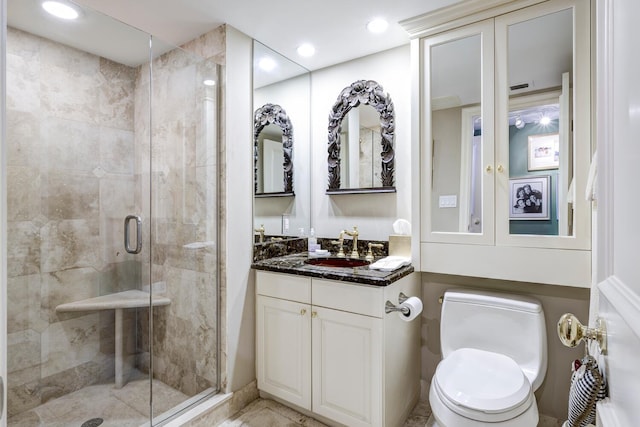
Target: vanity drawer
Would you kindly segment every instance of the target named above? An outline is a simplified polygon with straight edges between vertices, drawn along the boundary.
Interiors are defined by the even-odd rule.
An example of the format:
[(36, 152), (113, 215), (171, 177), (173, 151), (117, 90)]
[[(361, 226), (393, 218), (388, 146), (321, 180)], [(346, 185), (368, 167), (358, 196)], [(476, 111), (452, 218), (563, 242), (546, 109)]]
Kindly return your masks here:
[(256, 294), (309, 304), (311, 303), (311, 278), (302, 276), (267, 272), (258, 270), (256, 273)]
[(379, 318), (383, 317), (384, 311), (383, 288), (319, 279), (313, 279), (312, 290), (312, 305), (325, 307)]

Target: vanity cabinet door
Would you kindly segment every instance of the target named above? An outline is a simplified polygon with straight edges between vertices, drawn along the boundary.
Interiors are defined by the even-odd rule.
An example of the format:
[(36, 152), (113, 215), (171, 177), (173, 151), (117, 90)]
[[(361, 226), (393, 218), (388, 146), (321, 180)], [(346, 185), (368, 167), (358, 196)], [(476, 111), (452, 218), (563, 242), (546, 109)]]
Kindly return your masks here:
[(382, 339), (383, 319), (377, 318), (314, 306), (312, 318), (313, 360), (313, 412), (352, 427), (382, 425), (382, 402), (383, 382)]
[(259, 389), (278, 397), (307, 410), (311, 410), (311, 305), (269, 297), (262, 295), (257, 295), (256, 343), (257, 347), (257, 383)]

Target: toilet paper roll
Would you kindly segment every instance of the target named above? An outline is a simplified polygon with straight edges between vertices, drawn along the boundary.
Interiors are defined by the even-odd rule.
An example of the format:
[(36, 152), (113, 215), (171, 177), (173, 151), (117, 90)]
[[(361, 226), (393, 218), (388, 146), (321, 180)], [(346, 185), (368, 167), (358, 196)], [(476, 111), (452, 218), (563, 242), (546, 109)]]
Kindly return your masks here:
[(407, 308), (409, 310), (406, 314), (401, 311), (398, 314), (402, 320), (407, 321), (407, 322), (411, 321), (420, 315), (423, 309), (423, 304), (419, 297), (412, 296), (399, 305), (400, 309)]

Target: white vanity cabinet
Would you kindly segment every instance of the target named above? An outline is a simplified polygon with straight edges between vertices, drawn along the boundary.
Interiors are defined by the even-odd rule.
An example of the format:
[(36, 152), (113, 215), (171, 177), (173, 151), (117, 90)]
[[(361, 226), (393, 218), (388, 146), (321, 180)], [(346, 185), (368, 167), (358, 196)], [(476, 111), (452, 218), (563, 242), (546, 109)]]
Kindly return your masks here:
[(580, 0), (469, 1), (400, 23), (412, 36), (413, 84), (416, 89), (412, 106), (414, 168), (420, 171), (419, 202), (414, 206), (415, 222), (420, 224), (420, 271), (582, 287), (591, 286), (591, 202), (586, 199), (592, 150), (591, 129), (590, 1)]
[(257, 381), (260, 392), (277, 399), (324, 421), (351, 426), (401, 426), (419, 398), (420, 386), (420, 318), (405, 323), (397, 313), (385, 314), (384, 307), (387, 299), (397, 305), (399, 294), (420, 295), (419, 275), (413, 273), (387, 286), (372, 286), (256, 270), (257, 316), (256, 322)]

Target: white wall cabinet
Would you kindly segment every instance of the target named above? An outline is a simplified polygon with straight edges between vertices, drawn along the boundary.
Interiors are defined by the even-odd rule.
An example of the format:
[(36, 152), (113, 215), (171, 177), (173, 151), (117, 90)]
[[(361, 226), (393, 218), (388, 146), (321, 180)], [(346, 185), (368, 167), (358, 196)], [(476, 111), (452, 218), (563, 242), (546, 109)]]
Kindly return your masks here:
[(420, 270), (430, 272), (585, 287), (591, 284), (591, 203), (585, 199), (592, 151), (591, 130), (590, 2), (581, 0), (535, 0), (482, 2), (472, 0), (463, 8), (456, 5), (401, 23), (412, 35), (413, 83), (418, 89), (413, 100), (414, 167), (421, 172), (418, 203), (414, 207), (415, 223), (419, 223)]
[(420, 295), (419, 275), (414, 273), (386, 287), (360, 285), (301, 276), (256, 271), (257, 309), (257, 383), (262, 393), (291, 405), (323, 421), (351, 426), (401, 426), (419, 398), (420, 386), (420, 319), (409, 322), (402, 321), (397, 313), (384, 314), (384, 305), (387, 300), (397, 303), (399, 292), (409, 295)]

